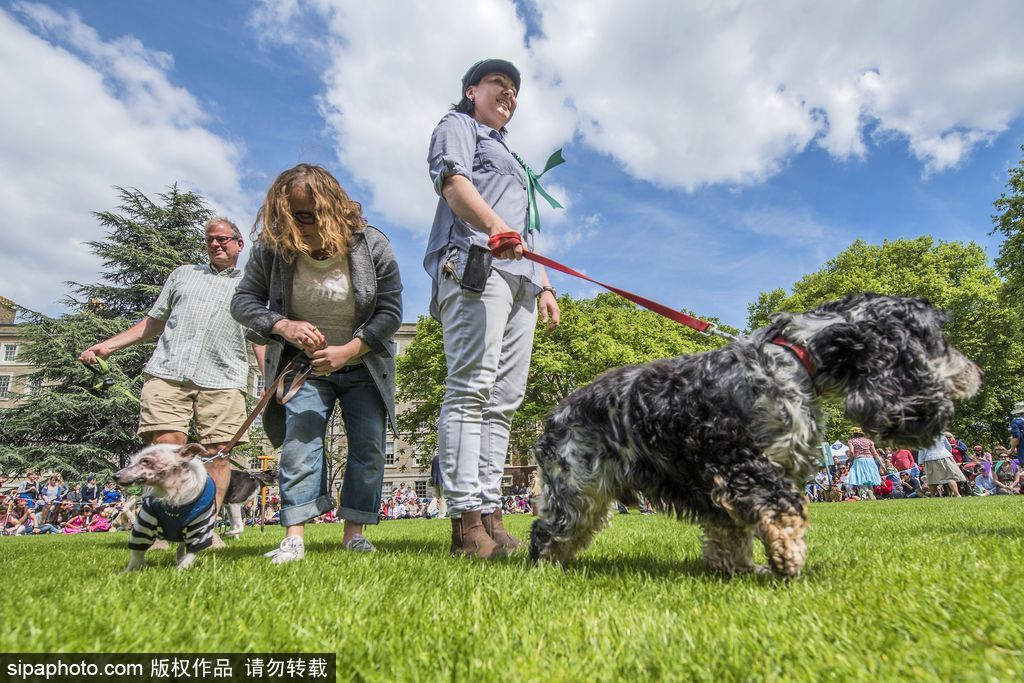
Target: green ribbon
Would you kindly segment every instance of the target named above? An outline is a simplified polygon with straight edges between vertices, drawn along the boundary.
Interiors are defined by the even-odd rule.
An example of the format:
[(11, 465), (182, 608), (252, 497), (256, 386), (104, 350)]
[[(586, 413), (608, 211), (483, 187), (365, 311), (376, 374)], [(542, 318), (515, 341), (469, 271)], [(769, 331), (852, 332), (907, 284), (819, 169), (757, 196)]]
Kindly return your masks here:
[(513, 152), (513, 156), (523, 168), (527, 177), (528, 201), (528, 219), (527, 230), (531, 232), (540, 230), (540, 222), (536, 196), (538, 192), (544, 197), (552, 208), (558, 209), (565, 208), (547, 192), (540, 184), (540, 178), (551, 169), (565, 162), (561, 149), (558, 149), (548, 159), (541, 174), (536, 174), (519, 155)]

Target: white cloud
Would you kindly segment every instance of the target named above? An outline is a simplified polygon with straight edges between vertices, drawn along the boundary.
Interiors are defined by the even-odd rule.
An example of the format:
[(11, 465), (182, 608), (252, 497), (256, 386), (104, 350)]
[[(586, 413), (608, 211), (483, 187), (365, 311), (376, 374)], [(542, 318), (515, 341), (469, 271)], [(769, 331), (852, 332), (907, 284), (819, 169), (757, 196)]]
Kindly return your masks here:
[(928, 173), (956, 166), (972, 147), (1003, 131), (1024, 109), (1024, 63), (1017, 48), (1024, 9), (1021, 3), (801, 3), (682, 3), (646, 0), (629, 3), (601, 0), (583, 4), (537, 0), (544, 38), (534, 43), (534, 53), (556, 73), (580, 117), (580, 128), (587, 143), (620, 159), (633, 175), (656, 183), (693, 190), (710, 183), (755, 183), (777, 171), (787, 158), (815, 142), (838, 158), (865, 155), (865, 126), (904, 137)]
[[(524, 45), (525, 29), (511, 2), (403, 2), (400, 12), (390, 3), (346, 3), (321, 0), (304, 6), (326, 23), (329, 60), (323, 79), (321, 110), (334, 139), (338, 159), (370, 196), (360, 198), (372, 212), (419, 233), (428, 232), (437, 199), (429, 180), (426, 159), (431, 130), (459, 97), (462, 73), (477, 59), (499, 55), (514, 61), (524, 75), (518, 110), (510, 127), (510, 145), (540, 167), (550, 152), (570, 139), (574, 128), (573, 116), (563, 103), (563, 95), (537, 73), (536, 61)], [(258, 13), (257, 28), (271, 15), (275, 26), (265, 36), (290, 35), (289, 22), (311, 22), (300, 12), (283, 12), (267, 1)]]
[(415, 231), (425, 231), (436, 200), (426, 179), (425, 153), (430, 131), (458, 94), (459, 77), (472, 60), (485, 56), (505, 56), (521, 66), (525, 82), (512, 128), (512, 144), (537, 162), (578, 134), (582, 142), (617, 159), (631, 175), (665, 187), (694, 191), (709, 184), (744, 185), (762, 182), (811, 145), (818, 145), (840, 160), (868, 155), (867, 135), (902, 138), (927, 174), (954, 167), (977, 145), (991, 140), (1024, 111), (1024, 62), (1017, 53), (1018, 30), (1024, 23), (1024, 3), (889, 3), (702, 3), (659, 0), (569, 2), (537, 0), (526, 7), (542, 32), (531, 36), (511, 1), (406, 2), (401, 5), (314, 0), (303, 5), (265, 1), (254, 22), (271, 38), (292, 43), (296, 24), (308, 33), (316, 16), (325, 26), (328, 55), (321, 106), (340, 160), (370, 195), (372, 210)]
[(91, 212), (112, 208), (116, 202), (115, 185), (136, 187), (152, 196), (174, 182), (204, 194), (217, 210), (239, 217), (247, 203), (239, 186), (239, 146), (209, 131), (209, 117), (194, 96), (171, 82), (172, 56), (148, 49), (131, 36), (105, 41), (73, 11), (61, 13), (39, 4), (17, 3), (13, 14), (0, 9), (0, 89), (9, 105), (0, 108), (0, 177), (0, 206), (5, 218), (0, 240), (0, 293), (32, 309), (56, 312), (53, 302), (65, 293), (62, 280), (95, 281), (98, 263), (81, 243), (103, 235)]

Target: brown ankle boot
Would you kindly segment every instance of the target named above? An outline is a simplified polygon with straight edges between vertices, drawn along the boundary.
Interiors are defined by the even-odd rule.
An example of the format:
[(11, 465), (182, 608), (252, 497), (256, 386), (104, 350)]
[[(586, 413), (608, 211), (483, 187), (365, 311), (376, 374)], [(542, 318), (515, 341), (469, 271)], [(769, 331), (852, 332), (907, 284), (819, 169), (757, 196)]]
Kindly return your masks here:
[(497, 508), (494, 512), (482, 515), (482, 522), (485, 530), (497, 545), (510, 552), (522, 547), (524, 543), (507, 532), (503, 524), (502, 519), (502, 511)]
[(481, 521), (481, 514), (479, 510), (463, 511), (461, 518), (452, 518), (452, 536), (451, 553), (456, 556), (461, 555), (483, 559), (491, 559), (503, 555), (501, 548), (496, 544), (486, 532)]

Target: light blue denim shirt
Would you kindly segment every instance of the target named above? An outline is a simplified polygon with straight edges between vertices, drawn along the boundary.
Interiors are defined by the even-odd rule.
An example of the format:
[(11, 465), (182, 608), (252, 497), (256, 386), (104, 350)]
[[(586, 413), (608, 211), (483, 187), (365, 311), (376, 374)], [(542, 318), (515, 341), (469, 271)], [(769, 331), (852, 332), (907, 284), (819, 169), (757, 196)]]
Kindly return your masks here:
[[(456, 216), (441, 193), (445, 179), (454, 175), (461, 175), (469, 179), (483, 198), (511, 229), (520, 233), (527, 247), (532, 250), (534, 246), (534, 235), (527, 230), (528, 202), (526, 174), (505, 143), (504, 134), (478, 122), (466, 114), (450, 112), (441, 119), (432, 134), (428, 158), (430, 176), (439, 199), (423, 263), (426, 271), (433, 281), (431, 312), (436, 318), (436, 291), (441, 262), (453, 246), (466, 254), (471, 244), (487, 245), (488, 236)], [(540, 267), (530, 261), (495, 259), (492, 267), (509, 274), (522, 276), (533, 282), (539, 294), (541, 286)]]

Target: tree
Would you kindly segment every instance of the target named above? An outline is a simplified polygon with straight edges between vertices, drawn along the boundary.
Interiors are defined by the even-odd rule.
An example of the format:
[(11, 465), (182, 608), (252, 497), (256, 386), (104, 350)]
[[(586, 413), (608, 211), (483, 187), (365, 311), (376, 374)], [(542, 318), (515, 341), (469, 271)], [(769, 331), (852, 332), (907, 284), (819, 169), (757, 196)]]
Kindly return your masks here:
[[(644, 310), (613, 294), (602, 294), (592, 299), (575, 300), (565, 295), (559, 298), (562, 324), (549, 336), (543, 335), (543, 323), (538, 323), (524, 402), (513, 419), (510, 443), (511, 461), (518, 464), (529, 462), (533, 445), (540, 432), (543, 419), (558, 402), (605, 371), (616, 367), (701, 351), (720, 346), (723, 342), (715, 337), (707, 337), (652, 312)], [(444, 393), (446, 370), (440, 323), (430, 318), (420, 317), (416, 336), (406, 353), (398, 359), (398, 400), (414, 404), (398, 417), (399, 429), (416, 446), (421, 458), (428, 461), (437, 446), (437, 425)]]
[[(887, 241), (880, 245), (871, 245), (859, 240), (828, 262), (818, 271), (806, 276), (793, 286), (793, 292), (788, 297), (780, 290), (764, 293), (749, 308), (748, 328), (753, 329), (767, 325), (772, 310), (807, 311), (826, 301), (854, 293), (873, 291), (881, 294), (923, 297), (951, 314), (946, 334), (952, 343), (981, 366), (986, 373), (981, 393), (959, 407), (954, 427), (957, 432), (975, 441), (992, 444), (1003, 441), (1008, 410), (1021, 390), (1021, 370), (1024, 365), (1024, 348), (1015, 332), (1015, 312), (1003, 303), (1001, 296), (1003, 285), (981, 247), (974, 243), (944, 242), (936, 243), (929, 235), (913, 239)], [(827, 432), (828, 440), (848, 438), (850, 425), (841, 419), (832, 421)], [(829, 412), (835, 416), (842, 414), (832, 405)]]
[(175, 267), (204, 260), (203, 223), (212, 215), (201, 196), (171, 186), (157, 204), (136, 189), (117, 188), (120, 204), (116, 210), (94, 213), (106, 232), (106, 239), (87, 243), (91, 252), (103, 259), (102, 281), (92, 284), (67, 283), (74, 294), (62, 300), (70, 312), (54, 319), (22, 308), (20, 313), (27, 342), (23, 357), (37, 369), (31, 377), (39, 386), (37, 393), (23, 396), (14, 407), (0, 411), (0, 468), (21, 471), (30, 468), (59, 471), (69, 478), (110, 471), (140, 446), (136, 433), (139, 404), (130, 396), (139, 392), (143, 366), (151, 354), (154, 344), (140, 344), (120, 351), (108, 360), (116, 387), (98, 395), (90, 389), (96, 377), (76, 360), (81, 350), (129, 327), (151, 309), (167, 276)]
[[(999, 213), (992, 217), (994, 227), (993, 232), (1000, 232), (1005, 238), (1000, 247), (999, 254), (995, 261), (998, 272), (1005, 278), (1006, 284), (1004, 294), (1007, 301), (1020, 302), (1024, 296), (1024, 158), (1016, 167), (1009, 170), (1008, 193), (1004, 193), (993, 203)], [(1020, 148), (1024, 151), (1024, 145)]]

